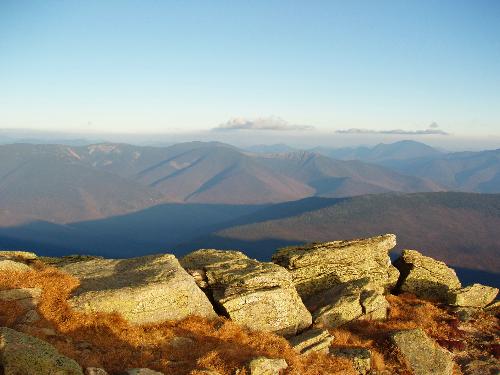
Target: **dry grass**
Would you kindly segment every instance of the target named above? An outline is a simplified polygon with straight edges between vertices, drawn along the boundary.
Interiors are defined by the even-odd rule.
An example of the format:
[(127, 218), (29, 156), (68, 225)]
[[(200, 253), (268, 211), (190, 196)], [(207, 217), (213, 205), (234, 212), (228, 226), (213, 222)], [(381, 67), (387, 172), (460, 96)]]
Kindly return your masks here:
[[(242, 368), (248, 360), (260, 355), (272, 358), (284, 358), (289, 365), (287, 374), (315, 375), (324, 374), (354, 374), (351, 364), (348, 360), (322, 355), (300, 356), (292, 350), (286, 340), (274, 334), (249, 331), (224, 318), (209, 320), (198, 317), (189, 317), (180, 321), (138, 326), (129, 324), (117, 314), (84, 314), (73, 311), (66, 302), (70, 294), (79, 284), (76, 279), (53, 268), (37, 263), (34, 270), (23, 274), (3, 272), (0, 281), (0, 290), (14, 288), (37, 287), (43, 290), (38, 307), (38, 311), (43, 320), (29, 327), (25, 327), (25, 331), (49, 342), (57, 348), (61, 353), (74, 359), (84, 367), (103, 367), (111, 373), (121, 373), (125, 368), (146, 367), (171, 375), (196, 374), (196, 370), (205, 368), (215, 370), (223, 374), (232, 374), (236, 368)], [(13, 327), (22, 310), (15, 303), (1, 304), (1, 324)], [(170, 340), (174, 337), (185, 337), (191, 339), (178, 342), (176, 346), (171, 345)], [(51, 327), (56, 331), (56, 335), (48, 335), (41, 330), (42, 327)]]
[(457, 319), (430, 302), (421, 300), (410, 294), (404, 294), (399, 296), (390, 295), (386, 297), (390, 304), (388, 320), (382, 321), (366, 321), (362, 320), (354, 321), (340, 328), (331, 330), (335, 338), (333, 345), (340, 347), (358, 347), (369, 348), (372, 352), (372, 366), (379, 371), (386, 371), (392, 374), (412, 374), (400, 355), (389, 339), (390, 334), (395, 331), (420, 327), (430, 336), (437, 340), (441, 345), (453, 351), (455, 343), (460, 343), (464, 333), (458, 329)]

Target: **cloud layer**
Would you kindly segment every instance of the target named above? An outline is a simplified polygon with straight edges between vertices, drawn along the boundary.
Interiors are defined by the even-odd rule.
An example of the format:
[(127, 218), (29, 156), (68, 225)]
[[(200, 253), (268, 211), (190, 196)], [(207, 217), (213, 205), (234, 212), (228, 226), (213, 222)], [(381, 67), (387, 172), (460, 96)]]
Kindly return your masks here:
[(265, 118), (250, 119), (246, 118), (235, 118), (231, 119), (225, 123), (221, 124), (212, 130), (221, 131), (248, 130), (270, 131), (298, 131), (313, 130), (314, 126), (291, 124), (278, 117), (269, 117)]
[(448, 135), (450, 134), (440, 129), (438, 123), (432, 122), (427, 129), (421, 130), (405, 130), (401, 129), (383, 130), (378, 130), (358, 128), (353, 128), (341, 130), (337, 130), (336, 133), (343, 134), (381, 134), (404, 135)]

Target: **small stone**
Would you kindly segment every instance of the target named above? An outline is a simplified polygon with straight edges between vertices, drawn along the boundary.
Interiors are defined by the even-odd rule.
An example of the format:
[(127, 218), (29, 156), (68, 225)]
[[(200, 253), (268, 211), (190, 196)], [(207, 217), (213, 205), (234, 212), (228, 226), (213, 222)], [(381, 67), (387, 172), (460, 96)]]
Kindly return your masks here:
[(249, 362), (248, 367), (250, 371), (250, 375), (278, 375), (282, 372), (280, 371), (288, 368), (288, 365), (284, 359), (272, 359), (264, 357), (259, 357), (254, 359)]
[(482, 285), (477, 283), (470, 286), (464, 288), (451, 290), (448, 293), (448, 303), (453, 306), (472, 307), (482, 308), (494, 301), (497, 295), (499, 290), (496, 288)]
[(290, 338), (289, 341), (294, 350), (302, 354), (306, 355), (310, 353), (315, 352), (327, 353), (330, 345), (334, 338), (327, 330), (317, 329), (310, 329), (297, 336)]
[(90, 367), (85, 369), (85, 375), (108, 375), (108, 372), (101, 368)]
[(460, 282), (454, 270), (448, 267), (445, 263), (423, 255), (415, 250), (403, 250), (402, 255), (394, 264), (400, 270), (400, 278), (398, 282), (398, 286), (401, 291), (414, 294), (418, 297), (422, 298), (446, 303), (448, 300), (448, 292), (451, 290), (461, 288)]
[(422, 329), (418, 328), (417, 329), (403, 330), (392, 334), (391, 338), (393, 342), (397, 347), (415, 375), (452, 375), (454, 363), (450, 353), (438, 345), (435, 341), (428, 337)]
[(333, 356), (338, 357), (343, 357), (347, 358), (352, 361), (354, 369), (361, 375), (365, 375), (369, 373), (371, 368), (371, 353), (368, 349), (364, 348), (331, 348), (329, 353)]
[(84, 375), (81, 367), (73, 360), (62, 355), (52, 346), (46, 342), (39, 339), (16, 331), (5, 327), (0, 327), (0, 368), (3, 368), (4, 375), (35, 374), (40, 375), (51, 375), (55, 374), (74, 375)]

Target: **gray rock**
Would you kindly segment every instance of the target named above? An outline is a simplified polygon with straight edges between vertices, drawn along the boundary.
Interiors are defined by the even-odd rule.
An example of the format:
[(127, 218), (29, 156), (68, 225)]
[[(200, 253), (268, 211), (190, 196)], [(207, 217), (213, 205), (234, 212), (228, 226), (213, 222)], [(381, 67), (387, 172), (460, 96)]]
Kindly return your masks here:
[(293, 335), (309, 326), (312, 321), (311, 315), (302, 302), (294, 287), (291, 276), (285, 269), (275, 264), (262, 262), (250, 259), (238, 252), (229, 252), (218, 250), (200, 250), (186, 256), (181, 261), (189, 271), (191, 266), (202, 270), (206, 275), (209, 292), (222, 311), (234, 321), (251, 329), (274, 332), (283, 335)]
[(397, 347), (415, 375), (452, 375), (454, 364), (450, 353), (441, 347), (424, 333), (421, 328), (408, 330), (399, 331), (391, 335), (392, 341)]
[(399, 273), (391, 264), (388, 253), (396, 244), (396, 237), (392, 233), (383, 236), (347, 241), (338, 241), (279, 249), (273, 256), (273, 261), (289, 270), (293, 276), (293, 280), (301, 297), (306, 299), (320, 292), (350, 281), (366, 277), (370, 277), (374, 284), (390, 289), (396, 284)]
[(289, 339), (289, 341), (294, 350), (302, 354), (306, 355), (315, 352), (328, 353), (331, 344), (334, 338), (327, 330), (317, 329), (311, 329), (306, 331), (299, 335), (293, 337)]
[(493, 287), (486, 286), (479, 284), (473, 284), (473, 285), (459, 289), (450, 290), (448, 293), (448, 303), (454, 306), (471, 307), (482, 308), (494, 301), (498, 293), (498, 289)]
[(388, 303), (383, 295), (383, 291), (380, 287), (376, 289), (371, 289), (373, 286), (369, 278), (366, 278), (342, 284), (331, 289), (330, 297), (331, 303), (316, 310), (313, 314), (314, 323), (324, 327), (333, 328), (338, 327), (350, 321), (357, 319), (385, 319), (388, 307)]
[(454, 270), (448, 267), (445, 263), (423, 255), (415, 250), (403, 250), (401, 257), (395, 262), (395, 266), (399, 269), (401, 276), (398, 285), (401, 291), (411, 293), (421, 298), (447, 303), (448, 299), (448, 292), (453, 289), (461, 288), (460, 282)]
[(352, 361), (354, 369), (361, 375), (365, 375), (370, 373), (371, 367), (371, 353), (369, 349), (363, 348), (331, 348), (329, 353), (333, 356), (338, 357), (343, 357), (348, 359)]
[(16, 375), (25, 374), (48, 375), (60, 374), (63, 375), (83, 375), (83, 371), (77, 362), (58, 353), (56, 349), (48, 343), (36, 338), (5, 327), (0, 327), (0, 368), (3, 368), (4, 375)]
[(207, 296), (198, 287), (191, 276), (181, 267), (175, 256), (168, 254), (147, 256), (129, 259), (93, 259), (65, 265), (60, 269), (80, 279), (80, 285), (69, 301), (70, 305), (77, 310), (87, 312), (118, 312), (132, 323), (138, 324), (182, 319), (190, 315), (197, 315), (207, 317), (217, 317)]
[(259, 357), (254, 359), (249, 362), (248, 367), (250, 371), (250, 375), (279, 375), (282, 371), (289, 367), (284, 359), (272, 359), (264, 357)]

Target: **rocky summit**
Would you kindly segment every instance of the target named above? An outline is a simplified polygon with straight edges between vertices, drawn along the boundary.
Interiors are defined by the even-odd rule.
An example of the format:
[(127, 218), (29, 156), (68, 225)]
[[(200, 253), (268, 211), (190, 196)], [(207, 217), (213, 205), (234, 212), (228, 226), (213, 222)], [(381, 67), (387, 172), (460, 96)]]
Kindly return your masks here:
[(180, 319), (193, 314), (209, 317), (216, 316), (212, 306), (205, 294), (198, 288), (192, 277), (183, 269), (174, 255), (167, 254), (120, 260), (112, 259), (95, 259), (63, 265), (60, 270), (78, 278), (80, 285), (75, 291), (69, 302), (72, 307), (80, 311), (95, 312), (117, 312), (134, 324), (156, 322), (165, 320)]
[(293, 335), (311, 325), (312, 320), (310, 312), (305, 307), (294, 286), (291, 275), (284, 268), (272, 263), (261, 262), (253, 260), (238, 252), (228, 252), (216, 250), (199, 250), (184, 257), (182, 263), (192, 274), (201, 269), (201, 273), (206, 275), (207, 291), (220, 310), (231, 319), (250, 328), (270, 331), (284, 335)]
[(388, 254), (396, 243), (395, 235), (387, 234), (370, 238), (322, 243), (278, 249), (270, 262), (254, 260), (237, 250), (200, 249), (177, 259), (173, 254), (162, 254), (126, 259), (108, 259), (82, 256), (43, 258), (31, 253), (11, 251), (0, 252), (0, 374), (5, 375), (111, 375), (115, 374), (194, 375), (366, 374), (473, 375), (500, 373), (497, 289), (479, 284), (463, 286), (452, 268), (415, 250), (405, 250), (392, 265)]
[(305, 298), (310, 297), (319, 292), (349, 281), (369, 277), (373, 283), (390, 289), (396, 284), (399, 274), (398, 270), (391, 265), (388, 253), (396, 244), (396, 236), (391, 234), (366, 239), (346, 241), (336, 241), (305, 246), (283, 248), (277, 251), (272, 258), (274, 262), (286, 268), (292, 275), (294, 283), (301, 297)]

